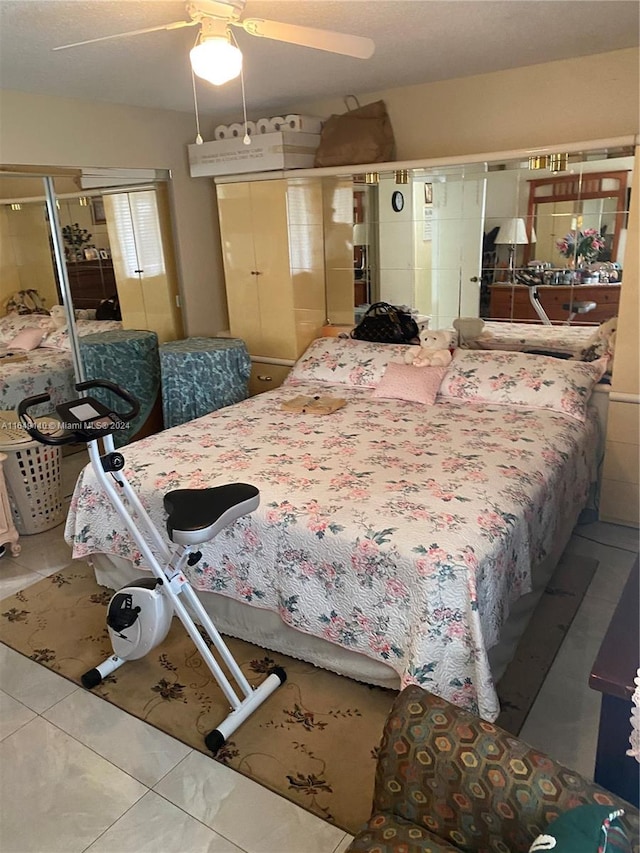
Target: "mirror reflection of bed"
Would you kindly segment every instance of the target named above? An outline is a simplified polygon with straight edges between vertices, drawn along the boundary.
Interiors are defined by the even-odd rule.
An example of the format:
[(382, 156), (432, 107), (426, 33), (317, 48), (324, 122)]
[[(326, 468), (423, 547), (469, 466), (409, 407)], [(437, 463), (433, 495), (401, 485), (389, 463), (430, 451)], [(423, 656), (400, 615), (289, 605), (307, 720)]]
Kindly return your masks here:
[[(361, 316), (362, 278), (371, 283), (367, 303), (379, 300), (406, 305), (429, 319), (432, 328), (449, 328), (456, 317), (482, 317), (489, 330), (513, 345), (529, 332), (536, 345), (546, 336), (552, 350), (559, 341), (585, 342), (596, 327), (617, 316), (622, 284), (629, 193), (633, 178), (632, 148), (572, 152), (563, 171), (533, 170), (524, 158), (428, 169), (386, 170), (382, 164), (375, 183), (367, 184), (364, 175), (325, 176), (325, 192), (331, 195), (331, 221), (324, 223), (328, 234), (352, 226), (352, 244), (359, 272), (350, 280), (351, 246), (345, 248), (341, 262), (333, 249), (326, 255), (328, 323), (350, 327)], [(572, 231), (581, 233), (594, 229), (605, 243), (600, 252), (591, 259), (563, 256), (555, 245)], [(539, 302), (548, 320), (542, 320), (532, 304), (530, 289), (521, 279), (537, 276)], [(405, 206), (394, 210), (393, 194), (401, 191)]]
[[(22, 174), (0, 176), (0, 230), (3, 260), (0, 287), (0, 303), (4, 317), (0, 317), (0, 343), (11, 348), (15, 341), (16, 323), (26, 328), (42, 326), (46, 331), (40, 344), (3, 367), (4, 384), (0, 408), (12, 409), (28, 387), (32, 393), (49, 390), (53, 404), (68, 398), (80, 371), (67, 330), (66, 301), (73, 312), (75, 329), (89, 365), (98, 357), (104, 362), (103, 350), (96, 357), (90, 345), (111, 342), (113, 351), (135, 345), (133, 331), (139, 332), (141, 349), (157, 350), (158, 343), (182, 337), (182, 331), (166, 181), (153, 179), (153, 173), (145, 173), (144, 178), (123, 177), (118, 171), (101, 170), (94, 176), (75, 170), (55, 170), (64, 172), (53, 177), (56, 211), (61, 232), (65, 266), (69, 287), (67, 299), (56, 263), (46, 203), (46, 190), (43, 178)], [(25, 315), (17, 321), (5, 315), (12, 294), (34, 290), (47, 313), (42, 315)], [(163, 428), (157, 382), (147, 390), (154, 397), (147, 409), (144, 433)], [(136, 370), (131, 358), (121, 357), (118, 362)], [(153, 336), (154, 346), (141, 340), (144, 332)]]

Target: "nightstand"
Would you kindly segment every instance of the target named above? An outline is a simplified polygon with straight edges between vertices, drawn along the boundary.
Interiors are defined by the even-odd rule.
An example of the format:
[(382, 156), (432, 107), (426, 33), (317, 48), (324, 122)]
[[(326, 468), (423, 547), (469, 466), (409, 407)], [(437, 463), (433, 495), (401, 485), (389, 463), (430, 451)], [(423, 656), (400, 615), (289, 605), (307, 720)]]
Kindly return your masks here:
[(3, 468), (3, 464), (7, 457), (6, 453), (0, 453), (0, 546), (11, 542), (11, 552), (13, 557), (20, 555), (21, 547), (18, 543), (19, 535), (14, 524), (5, 481)]
[(159, 348), (161, 374), (163, 415), (165, 429), (176, 426), (246, 399), (248, 395), (248, 384), (251, 371), (251, 361), (245, 343), (239, 339), (223, 337), (219, 338), (192, 337), (186, 339), (162, 343)]

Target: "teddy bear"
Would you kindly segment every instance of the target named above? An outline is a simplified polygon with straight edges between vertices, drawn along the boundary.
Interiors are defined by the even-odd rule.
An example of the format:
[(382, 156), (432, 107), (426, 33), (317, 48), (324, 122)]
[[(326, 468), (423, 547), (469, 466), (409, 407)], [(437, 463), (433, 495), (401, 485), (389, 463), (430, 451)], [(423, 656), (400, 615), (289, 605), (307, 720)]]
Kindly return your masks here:
[(451, 344), (451, 335), (449, 331), (424, 329), (419, 334), (420, 345), (409, 347), (405, 354), (405, 363), (419, 367), (428, 366), (448, 366), (452, 359), (451, 353), (449, 348)]
[(614, 317), (600, 324), (586, 342), (584, 347), (574, 358), (578, 360), (587, 361), (593, 361), (605, 356), (609, 359), (608, 366), (608, 372), (611, 372), (614, 356), (617, 325), (618, 318)]
[(489, 342), (492, 336), (491, 333), (485, 330), (485, 323), (481, 318), (469, 317), (460, 317), (455, 319), (452, 324), (458, 335), (458, 344), (461, 348), (476, 349), (482, 348), (483, 343)]
[(65, 311), (64, 306), (59, 304), (52, 306), (50, 311), (50, 315), (54, 323), (55, 329), (59, 329), (64, 327), (67, 323)]

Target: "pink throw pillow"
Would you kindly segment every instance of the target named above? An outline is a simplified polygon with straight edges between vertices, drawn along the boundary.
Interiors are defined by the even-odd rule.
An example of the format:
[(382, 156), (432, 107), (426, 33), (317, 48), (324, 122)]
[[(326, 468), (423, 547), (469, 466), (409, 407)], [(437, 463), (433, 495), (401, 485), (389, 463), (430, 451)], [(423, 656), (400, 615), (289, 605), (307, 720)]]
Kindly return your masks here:
[(26, 351), (30, 351), (39, 347), (45, 333), (45, 329), (34, 327), (27, 327), (21, 331), (6, 345), (8, 349), (17, 349)]
[(398, 399), (430, 405), (434, 404), (442, 381), (447, 371), (447, 367), (437, 366), (417, 367), (411, 364), (404, 364), (389, 362), (381, 380), (374, 390), (373, 397)]

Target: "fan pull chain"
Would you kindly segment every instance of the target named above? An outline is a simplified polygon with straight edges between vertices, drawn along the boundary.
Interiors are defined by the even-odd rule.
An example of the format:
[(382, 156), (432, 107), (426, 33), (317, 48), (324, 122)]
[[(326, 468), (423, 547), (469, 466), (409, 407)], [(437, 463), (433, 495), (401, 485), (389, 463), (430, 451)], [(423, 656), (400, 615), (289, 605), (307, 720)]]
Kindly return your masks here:
[[(241, 66), (240, 76), (241, 84), (242, 101), (243, 109), (243, 117), (245, 132), (243, 142), (246, 146), (251, 144), (251, 139), (248, 130), (247, 120), (246, 103), (244, 77), (244, 73), (243, 66)], [(230, 29), (229, 34), (235, 46), (240, 49), (234, 34)]]
[(195, 116), (197, 134), (195, 140), (195, 144), (199, 145), (203, 145), (203, 139), (200, 132), (200, 128), (198, 108), (195, 80), (195, 76), (192, 70), (192, 73), (191, 71), (194, 100)]
[(245, 133), (243, 140), (244, 145), (251, 145), (251, 138), (248, 132), (247, 118), (246, 105), (245, 90), (244, 81), (244, 75), (241, 69), (241, 82), (242, 98), (243, 110)]
[[(203, 145), (203, 139), (200, 132), (200, 127), (199, 116), (195, 75), (192, 68), (191, 70), (192, 86), (194, 100), (195, 118), (197, 134), (195, 140), (195, 144), (199, 145)], [(198, 33), (194, 46), (198, 43), (199, 37)]]

